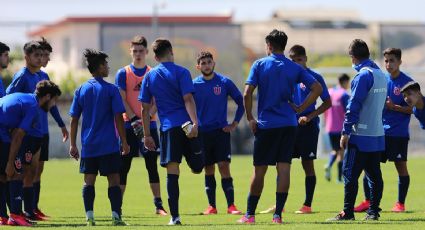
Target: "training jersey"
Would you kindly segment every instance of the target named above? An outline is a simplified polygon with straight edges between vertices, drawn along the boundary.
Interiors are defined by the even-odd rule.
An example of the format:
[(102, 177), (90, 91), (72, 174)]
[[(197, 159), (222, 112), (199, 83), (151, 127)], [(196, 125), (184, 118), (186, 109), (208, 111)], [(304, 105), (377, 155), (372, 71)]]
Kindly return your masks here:
[(335, 133), (340, 134), (343, 128), (344, 116), (346, 111), (346, 107), (348, 103), (349, 97), (346, 90), (340, 86), (336, 86), (328, 89), (332, 103), (332, 107), (325, 111), (324, 115), (325, 123), (325, 129), (327, 133)]
[[(391, 110), (384, 108), (383, 115), (383, 120), (385, 132), (385, 136), (409, 137), (409, 127), (410, 119), (411, 115), (409, 114), (399, 112)], [(408, 106), (404, 99), (402, 94), (400, 91), (403, 86), (407, 83), (413, 80), (408, 76), (401, 71), (400, 74), (395, 78), (391, 78), (390, 74), (386, 74), (388, 82), (388, 88), (387, 95), (395, 105)]]
[(3, 78), (1, 74), (0, 75), (0, 98), (6, 95), (5, 88), (4, 90)]
[[(142, 117), (141, 113), (141, 109), (142, 105), (140, 101), (138, 101), (138, 97), (140, 93), (141, 85), (143, 79), (145, 75), (151, 68), (150, 66), (146, 66), (143, 68), (136, 68), (132, 63), (118, 70), (116, 76), (115, 81), (115, 85), (121, 90), (126, 91), (126, 100), (129, 106), (138, 118)], [(128, 116), (124, 112), (123, 117), (125, 121), (125, 125), (126, 129), (130, 129), (131, 125), (130, 118), (126, 117)], [(150, 124), (150, 128), (157, 128), (156, 121), (157, 119), (156, 114), (152, 116)]]
[[(294, 97), (294, 103), (298, 106), (300, 106), (305, 100), (308, 96), (311, 90), (304, 85), (303, 83), (298, 83), (297, 86), (295, 90)], [(322, 76), (319, 74), (308, 68), (307, 67), (307, 72), (317, 80), (321, 85), (323, 89), (323, 90), (320, 96), (321, 100), (324, 101), (330, 98), (329, 91), (328, 93), (328, 88)], [(297, 117), (306, 116), (315, 110), (316, 102), (317, 101), (315, 101), (300, 114), (297, 114)], [(313, 117), (312, 122), (314, 122), (318, 126), (320, 120), (318, 116), (314, 118)]]
[(258, 118), (257, 120), (259, 128), (264, 129), (291, 126), (297, 126), (298, 123), (295, 112), (290, 105), (293, 100), (293, 94), (297, 84), (302, 83), (309, 89), (313, 83), (318, 82), (304, 68), (288, 59), (282, 54), (270, 54), (272, 55), (260, 59), (254, 62), (252, 66), (246, 82), (247, 85), (251, 85), (258, 88), (257, 97), (258, 102), (257, 109)]
[(19, 93), (13, 93), (15, 94), (6, 95), (0, 99), (0, 135), (1, 141), (6, 142), (11, 142), (11, 135), (10, 131), (15, 128), (20, 128), (24, 130), (27, 135), (39, 137), (41, 127), (39, 121), (39, 113), (35, 112), (39, 107), (37, 98), (35, 94)]
[(382, 120), (382, 113), (386, 98), (387, 92), (387, 80), (384, 74), (374, 62), (368, 59), (354, 66), (355, 70), (358, 72), (351, 83), (351, 90), (352, 94), (348, 104), (344, 122), (342, 134), (350, 135), (349, 143), (356, 145), (359, 150), (363, 152), (374, 152), (383, 151), (385, 148), (385, 138)]
[[(413, 109), (413, 113), (418, 120), (422, 129), (425, 129), (425, 108), (421, 109), (419, 109), (415, 107)], [(422, 99), (425, 103), (425, 97), (422, 97)]]
[(183, 96), (190, 93), (194, 93), (194, 88), (189, 70), (172, 62), (162, 62), (150, 70), (145, 76), (142, 82), (142, 86), (139, 97), (138, 96), (139, 101), (146, 103), (151, 103), (153, 96), (157, 106), (159, 119), (161, 124), (160, 130), (164, 132), (174, 127), (179, 127), (187, 121), (191, 121), (186, 109)]
[(114, 85), (105, 81), (102, 77), (96, 77), (91, 79), (90, 79), (75, 91), (69, 114), (73, 117), (79, 118), (82, 114), (81, 138), (82, 146), (81, 154), (82, 158), (95, 157), (115, 153), (119, 153), (119, 144), (117, 135), (116, 135), (114, 119), (116, 114), (122, 114), (125, 110), (118, 88)]
[(244, 112), (243, 99), (242, 95), (234, 83), (227, 77), (214, 72), (214, 77), (207, 81), (202, 75), (197, 77), (193, 81), (195, 92), (194, 96), (196, 104), (199, 126), (200, 130), (205, 132), (222, 128), (228, 125), (227, 118), (227, 111), (228, 99), (229, 95), (237, 104), (237, 110), (233, 121), (240, 122)]

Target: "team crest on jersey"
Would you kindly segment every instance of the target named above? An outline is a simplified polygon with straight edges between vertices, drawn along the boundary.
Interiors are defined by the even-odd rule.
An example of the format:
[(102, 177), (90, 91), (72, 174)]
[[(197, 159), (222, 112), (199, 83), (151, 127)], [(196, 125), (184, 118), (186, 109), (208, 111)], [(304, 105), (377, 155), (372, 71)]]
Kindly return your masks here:
[(28, 163), (30, 163), (32, 160), (33, 153), (32, 155), (31, 151), (29, 151), (25, 153), (25, 161)]
[(303, 83), (300, 83), (299, 85), (302, 90), (305, 91), (306, 87)]
[(397, 96), (400, 95), (400, 88), (398, 87), (394, 87), (393, 93), (395, 93), (393, 94)]
[(218, 84), (217, 86), (213, 87), (214, 93), (216, 95), (220, 95), (221, 93), (221, 88)]

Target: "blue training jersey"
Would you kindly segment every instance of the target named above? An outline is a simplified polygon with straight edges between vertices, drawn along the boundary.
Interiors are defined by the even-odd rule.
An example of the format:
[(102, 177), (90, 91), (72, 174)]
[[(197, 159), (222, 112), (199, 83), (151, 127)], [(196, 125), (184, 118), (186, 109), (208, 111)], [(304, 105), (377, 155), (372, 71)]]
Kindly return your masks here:
[(0, 98), (4, 97), (6, 94), (3, 83), (3, 78), (0, 74)]
[[(425, 108), (421, 109), (419, 109), (415, 107), (413, 109), (413, 113), (418, 120), (422, 129), (425, 129)], [(425, 97), (422, 97), (422, 100), (425, 101)]]
[[(297, 85), (294, 95), (294, 103), (299, 106), (300, 105), (304, 102), (308, 95), (310, 94), (311, 90), (308, 88), (302, 83), (298, 84)], [(321, 100), (324, 101), (330, 98), (330, 94), (329, 93), (328, 88), (322, 76), (319, 74), (308, 68), (307, 69), (308, 73), (310, 73), (321, 85), (323, 89), (323, 90), (320, 96)], [(312, 103), (307, 109), (300, 114), (299, 113), (297, 117), (306, 116), (315, 110), (316, 102)], [(312, 120), (318, 125), (319, 123), (319, 117), (316, 117)]]
[(318, 82), (304, 68), (288, 59), (282, 54), (271, 54), (271, 55), (255, 61), (251, 68), (246, 84), (258, 87), (257, 97), (258, 101), (257, 112), (258, 110), (258, 128), (265, 129), (289, 126), (297, 126), (297, 120), (295, 111), (291, 108), (290, 103), (293, 99), (293, 94), (297, 84), (302, 83), (309, 89), (313, 83)]
[(228, 125), (227, 118), (227, 113), (228, 97), (230, 96), (236, 103), (238, 107), (237, 108), (234, 120), (238, 122), (240, 121), (244, 112), (243, 99), (242, 95), (234, 83), (229, 78), (214, 72), (214, 77), (209, 80), (205, 80), (202, 75), (193, 80), (195, 91), (194, 97), (195, 99), (200, 130), (204, 132), (222, 128)]
[(115, 128), (115, 115), (119, 114), (121, 115), (125, 110), (118, 88), (114, 85), (105, 81), (104, 79), (99, 77), (100, 78), (92, 78), (78, 88), (75, 92), (69, 114), (73, 117), (79, 118), (82, 114), (83, 117), (81, 129), (81, 137), (82, 147), (81, 154), (82, 158), (95, 157), (115, 153), (119, 154), (119, 143)]
[(142, 86), (138, 100), (144, 103), (150, 103), (152, 98), (155, 97), (155, 101), (157, 106), (159, 119), (161, 124), (161, 131), (166, 131), (174, 127), (179, 127), (184, 123), (191, 120), (186, 110), (183, 96), (190, 93), (194, 93), (194, 88), (189, 70), (172, 62), (163, 62), (151, 69), (145, 76), (142, 82)]
[[(391, 110), (384, 108), (383, 115), (383, 120), (385, 132), (385, 136), (409, 137), (409, 127), (410, 119), (411, 115), (409, 114), (399, 112)], [(405, 84), (413, 80), (401, 71), (399, 75), (394, 79), (387, 73), (388, 87), (387, 95), (395, 105), (408, 106), (404, 99), (402, 94), (400, 90)]]
[(15, 128), (19, 128), (23, 129), (26, 133), (28, 135), (40, 137), (40, 133), (39, 113), (35, 112), (39, 109), (38, 101), (35, 94), (19, 93), (13, 93), (15, 94), (6, 95), (0, 99), (0, 137), (3, 142), (11, 142), (11, 136), (10, 131)]

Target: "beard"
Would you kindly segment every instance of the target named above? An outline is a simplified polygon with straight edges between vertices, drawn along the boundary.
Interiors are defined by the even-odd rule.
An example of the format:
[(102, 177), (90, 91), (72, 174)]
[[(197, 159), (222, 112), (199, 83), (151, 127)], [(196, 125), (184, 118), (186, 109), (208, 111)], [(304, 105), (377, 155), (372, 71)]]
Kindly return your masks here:
[(47, 101), (46, 103), (45, 103), (41, 105), (40, 106), (40, 107), (43, 111), (48, 112), (49, 110), (49, 106)]
[(214, 71), (214, 67), (209, 71), (202, 71), (201, 69), (201, 73), (205, 76), (211, 76), (212, 75)]

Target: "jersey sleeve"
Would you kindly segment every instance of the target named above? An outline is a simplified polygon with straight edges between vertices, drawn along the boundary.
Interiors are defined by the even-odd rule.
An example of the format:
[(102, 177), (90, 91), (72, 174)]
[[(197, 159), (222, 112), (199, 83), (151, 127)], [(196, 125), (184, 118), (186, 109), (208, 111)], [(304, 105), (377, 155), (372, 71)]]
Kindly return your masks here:
[(299, 65), (300, 71), (298, 76), (298, 80), (297, 83), (302, 83), (309, 89), (310, 89), (312, 85), (316, 82), (317, 82), (315, 78), (305, 69), (300, 66)]
[(31, 106), (33, 107), (26, 108), (24, 114), (25, 112), (25, 114), (18, 127), (22, 129), (27, 133), (31, 130), (32, 130), (37, 126), (36, 123), (40, 121), (38, 121), (38, 116), (39, 114), (37, 106)]
[(22, 76), (24, 75), (15, 75), (11, 83), (7, 88), (6, 90), (6, 94), (10, 94), (18, 92), (25, 92), (26, 86), (26, 82), (24, 77)]
[(126, 112), (121, 95), (120, 95), (118, 87), (114, 86), (116, 85), (111, 85), (112, 107), (114, 114), (121, 114)]
[(250, 72), (247, 79), (245, 83), (247, 85), (257, 86), (258, 84), (258, 61), (251, 66)]
[(152, 72), (148, 72), (145, 76), (142, 82), (141, 89), (138, 98), (139, 101), (145, 103), (151, 103), (152, 99), (152, 94), (150, 90), (149, 77)]
[(227, 90), (229, 93), (230, 97), (234, 100), (237, 105), (237, 109), (235, 115), (234, 121), (238, 122), (239, 123), (244, 113), (244, 111), (243, 98), (241, 93), (234, 83), (230, 80), (227, 80), (226, 82)]
[(344, 93), (340, 100), (342, 105), (343, 105), (345, 113), (347, 111), (347, 107), (350, 96), (346, 93)]
[(123, 68), (119, 70), (118, 70), (116, 74), (115, 81), (115, 85), (120, 89), (126, 91), (126, 73), (124, 68)]
[(81, 88), (79, 88), (75, 91), (74, 96), (72, 103), (70, 107), (70, 109), (69, 113), (71, 117), (75, 117), (79, 118), (82, 112), (82, 105), (80, 101), (80, 92)]
[(65, 127), (65, 125), (62, 118), (56, 105), (54, 106), (50, 109), (50, 112), (52, 116), (57, 123), (59, 127)]
[(316, 80), (321, 84), (323, 91), (322, 89), (322, 94), (320, 96), (321, 100), (324, 101), (330, 98), (330, 94), (329, 93), (328, 88), (322, 76), (318, 75), (319, 76)]
[(181, 95), (183, 96), (190, 93), (194, 93), (195, 91), (192, 79), (191, 78), (190, 72), (188, 70), (184, 69), (182, 72), (182, 76), (181, 76), (178, 78)]

